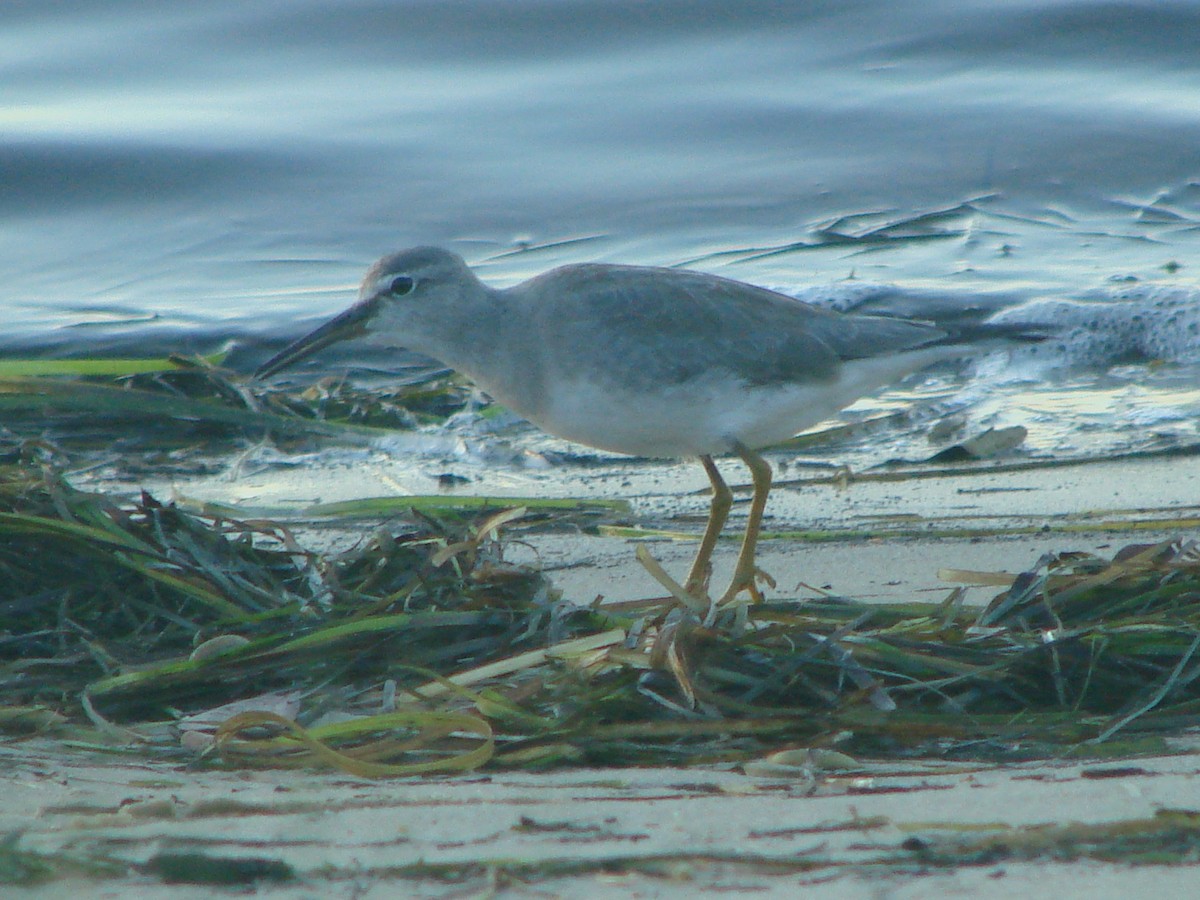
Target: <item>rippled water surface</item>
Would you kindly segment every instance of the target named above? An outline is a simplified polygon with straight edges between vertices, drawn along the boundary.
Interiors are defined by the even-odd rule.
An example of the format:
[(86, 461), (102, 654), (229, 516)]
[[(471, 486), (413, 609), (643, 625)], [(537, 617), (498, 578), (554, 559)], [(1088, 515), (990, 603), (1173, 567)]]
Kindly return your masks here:
[[(486, 279), (503, 285), (565, 261), (597, 260), (693, 266), (799, 293), (826, 284), (835, 301), (862, 282), (966, 304), (983, 293), (1026, 303), (1099, 296), (1098, 323), (1196, 315), (1200, 209), (1200, 4), (1193, 2), (954, 2), (664, 3), (471, 0), (424, 2), (215, 2), (200, 4), (77, 1), (52, 4), (17, 2), (0, 6), (0, 255), (4, 270), (0, 350), (10, 354), (207, 349), (235, 339), (234, 366), (347, 304), (365, 265), (386, 251), (417, 243), (445, 244), (463, 253)], [(1190, 388), (1200, 338), (1172, 328), (1173, 374), (1160, 375), (1126, 326), (1104, 326), (1112, 338), (1093, 354), (1077, 341), (1044, 352), (1070, 365), (1027, 382), (1011, 374), (1002, 418), (1021, 414), (1048, 450), (1080, 442), (1098, 420), (1114, 443), (1147, 444), (1163, 429), (1186, 441), (1200, 405)], [(1151, 289), (1170, 290), (1179, 302), (1166, 313), (1144, 300)]]

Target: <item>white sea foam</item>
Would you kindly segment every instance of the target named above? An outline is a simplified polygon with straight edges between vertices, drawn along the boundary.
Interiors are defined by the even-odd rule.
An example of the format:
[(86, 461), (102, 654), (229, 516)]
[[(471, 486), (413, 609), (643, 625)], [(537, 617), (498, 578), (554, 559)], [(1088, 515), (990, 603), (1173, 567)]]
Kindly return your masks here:
[(878, 283), (844, 282), (786, 291), (793, 297), (822, 307), (855, 314), (894, 315), (924, 319), (937, 323), (951, 323), (972, 319), (1012, 325), (1024, 325), (1054, 333), (1052, 338), (1012, 354), (1017, 366), (1037, 360), (1044, 366), (1105, 368), (1122, 362), (1155, 362), (1200, 363), (1200, 286), (1138, 283), (1094, 290), (1072, 297), (1023, 299), (1018, 295), (916, 290)]
[(1105, 367), (1128, 361), (1200, 362), (1200, 288), (1181, 285), (1137, 284), (1091, 292), (1077, 299), (1040, 299), (1005, 310), (992, 317), (992, 321), (1014, 324), (1045, 325), (1057, 329), (1057, 335), (1043, 346), (1059, 354), (1064, 365), (1086, 367)]

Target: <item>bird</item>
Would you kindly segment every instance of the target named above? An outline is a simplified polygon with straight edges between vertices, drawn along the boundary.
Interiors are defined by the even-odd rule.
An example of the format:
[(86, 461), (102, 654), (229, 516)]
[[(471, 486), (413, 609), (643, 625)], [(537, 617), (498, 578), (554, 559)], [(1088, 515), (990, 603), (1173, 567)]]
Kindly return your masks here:
[[(771, 465), (757, 452), (825, 419), (868, 394), (939, 361), (968, 354), (963, 344), (978, 337), (921, 320), (836, 312), (751, 284), (690, 269), (596, 263), (566, 264), (502, 290), (482, 282), (458, 253), (425, 245), (384, 256), (366, 271), (355, 304), (273, 356), (254, 373), (263, 380), (335, 343), (356, 337), (424, 354), (467, 376), (492, 398), (550, 434), (590, 447), (638, 457), (699, 459), (712, 487), (709, 515), (699, 546), (682, 586), (687, 595), (722, 609), (744, 593), (759, 602), (755, 553), (772, 478)], [(732, 506), (732, 494), (713, 458), (733, 454), (748, 467), (754, 488), (738, 557), (727, 590), (710, 600), (711, 558)], [(990, 336), (985, 322), (975, 330)]]

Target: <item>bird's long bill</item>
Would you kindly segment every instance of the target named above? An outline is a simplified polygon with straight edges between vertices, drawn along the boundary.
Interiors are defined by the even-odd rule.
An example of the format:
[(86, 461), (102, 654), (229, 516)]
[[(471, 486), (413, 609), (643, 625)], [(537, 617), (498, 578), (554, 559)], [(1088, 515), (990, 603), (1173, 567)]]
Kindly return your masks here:
[(367, 325), (376, 312), (377, 304), (373, 298), (356, 304), (308, 334), (289, 345), (257, 369), (254, 377), (260, 379), (268, 377), (314, 354), (329, 345), (366, 334)]

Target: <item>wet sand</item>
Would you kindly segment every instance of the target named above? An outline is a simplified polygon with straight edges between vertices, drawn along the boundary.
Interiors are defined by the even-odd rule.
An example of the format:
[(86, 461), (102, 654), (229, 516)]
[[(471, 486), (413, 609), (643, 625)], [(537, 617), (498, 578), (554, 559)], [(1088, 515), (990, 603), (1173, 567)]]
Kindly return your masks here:
[[(1123, 824), (1134, 830), (1161, 810), (1191, 806), (1200, 763), (1190, 754), (1124, 762), (1048, 762), (991, 767), (918, 761), (863, 765), (855, 770), (771, 778), (712, 768), (571, 770), (546, 773), (495, 773), (366, 784), (338, 775), (285, 772), (217, 773), (82, 754), (68, 756), (35, 742), (3, 748), (6, 802), (0, 824), (6, 832), (23, 827), (22, 849), (84, 856), (96, 852), (141, 867), (162, 853), (201, 852), (211, 857), (282, 860), (299, 876), (294, 883), (260, 883), (256, 896), (393, 897), (677, 897), (751, 890), (757, 896), (885, 897), (966, 896), (1186, 896), (1194, 882), (1193, 865), (1141, 865), (1081, 858), (995, 859), (936, 865), (923, 858), (920, 846), (997, 836), (1017, 846), (1046, 832), (1043, 826)], [(182, 898), (211, 896), (212, 886), (165, 884), (150, 871), (97, 881), (75, 878), (5, 893), (11, 897), (60, 897), (68, 894)]]

